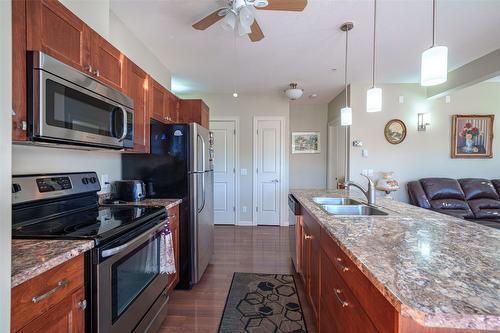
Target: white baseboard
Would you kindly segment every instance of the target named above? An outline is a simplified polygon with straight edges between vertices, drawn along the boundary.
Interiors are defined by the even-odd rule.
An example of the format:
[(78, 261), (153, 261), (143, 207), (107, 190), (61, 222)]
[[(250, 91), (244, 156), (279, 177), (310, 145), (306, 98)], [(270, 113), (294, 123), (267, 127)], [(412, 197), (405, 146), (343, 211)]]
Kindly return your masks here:
[(239, 221), (237, 224), (237, 226), (251, 226), (249, 227), (253, 226), (253, 221), (249, 220), (250, 221)]

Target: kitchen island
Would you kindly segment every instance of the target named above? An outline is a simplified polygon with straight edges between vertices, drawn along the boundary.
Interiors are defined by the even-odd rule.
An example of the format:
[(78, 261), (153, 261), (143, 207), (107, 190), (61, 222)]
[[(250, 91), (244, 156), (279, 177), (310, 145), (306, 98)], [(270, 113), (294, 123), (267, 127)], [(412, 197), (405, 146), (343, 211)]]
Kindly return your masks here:
[[(335, 311), (329, 309), (328, 288), (331, 272), (332, 280), (338, 275), (341, 288), (337, 285), (331, 288), (334, 292), (331, 296), (344, 312), (352, 307), (365, 317), (375, 331), (400, 332), (468, 332), (500, 330), (500, 231), (473, 223), (383, 198), (378, 199), (376, 206), (389, 215), (381, 216), (349, 216), (331, 215), (320, 205), (313, 201), (313, 197), (346, 197), (365, 202), (356, 192), (338, 191), (299, 190), (291, 191), (302, 207), (304, 232), (298, 242), (298, 251), (303, 256), (298, 268), (302, 276), (306, 278), (306, 284), (321, 332), (327, 332), (328, 323), (320, 323), (327, 319), (335, 320)], [(356, 298), (350, 303), (341, 297)], [(307, 256), (307, 247), (313, 255)], [(329, 264), (336, 269), (330, 271)], [(395, 310), (391, 317), (391, 308)], [(372, 305), (380, 301), (378, 306)]]

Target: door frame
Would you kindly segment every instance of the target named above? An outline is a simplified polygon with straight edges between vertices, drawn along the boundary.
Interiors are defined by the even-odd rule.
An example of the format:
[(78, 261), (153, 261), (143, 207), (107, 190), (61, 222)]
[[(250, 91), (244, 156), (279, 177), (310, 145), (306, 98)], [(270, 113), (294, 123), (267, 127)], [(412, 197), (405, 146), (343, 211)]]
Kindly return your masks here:
[(289, 155), (287, 150), (288, 144), (288, 129), (287, 118), (283, 116), (253, 116), (253, 127), (252, 131), (253, 141), (253, 161), (252, 180), (253, 184), (252, 203), (252, 225), (257, 226), (256, 210), (257, 206), (257, 191), (258, 187), (257, 178), (257, 144), (258, 146), (257, 131), (258, 121), (265, 120), (275, 120), (280, 121), (281, 137), (281, 152), (280, 181), (280, 195), (279, 216), (280, 226), (288, 226), (289, 224), (287, 220), (288, 214), (284, 214), (287, 210), (288, 184), (288, 178), (285, 173), (287, 170), (285, 165), (288, 160), (284, 158)]
[(235, 186), (234, 190), (235, 206), (235, 226), (240, 225), (240, 163), (239, 152), (240, 124), (240, 116), (211, 116), (209, 120), (209, 131), (210, 129), (210, 122), (233, 122), (235, 125), (235, 143), (234, 148), (235, 164), (235, 168), (236, 172), (234, 173), (235, 177)]

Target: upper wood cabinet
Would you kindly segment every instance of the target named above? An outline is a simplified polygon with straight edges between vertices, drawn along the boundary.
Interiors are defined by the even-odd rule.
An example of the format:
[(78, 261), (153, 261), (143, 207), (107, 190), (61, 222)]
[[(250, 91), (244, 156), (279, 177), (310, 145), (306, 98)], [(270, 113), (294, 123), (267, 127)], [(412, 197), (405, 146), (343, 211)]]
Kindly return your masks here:
[(27, 21), (26, 19), (27, 33), (27, 49), (32, 50), (41, 51), (68, 64), (82, 71), (89, 71), (90, 67), (90, 30), (87, 25), (72, 13), (57, 0), (42, 0), (38, 1), (26, 1)]
[(122, 91), (126, 90), (125, 84), (126, 84), (125, 56), (117, 49), (95, 32), (92, 32), (91, 37), (92, 44), (91, 45), (91, 74), (96, 77), (104, 83)]
[(150, 104), (150, 108), (149, 113), (151, 118), (164, 123), (174, 123), (178, 122), (178, 113), (179, 105), (178, 98), (172, 93), (165, 88), (155, 80), (151, 79)]
[(27, 50), (41, 51), (96, 78), (105, 84), (113, 87), (121, 91), (125, 91), (125, 58), (123, 54), (98, 34), (91, 29), (81, 20), (58, 1), (54, 0), (26, 1), (27, 18), (26, 22), (27, 28)]
[(134, 103), (134, 148), (131, 152), (144, 153), (149, 152), (150, 132), (148, 106), (148, 95), (150, 87), (149, 83), (150, 79), (146, 72), (129, 60), (127, 60), (127, 95), (133, 99)]
[(209, 128), (209, 109), (202, 99), (187, 99), (185, 100), (180, 100), (179, 122), (184, 123), (195, 122), (206, 128)]
[(168, 92), (168, 106), (167, 110), (168, 114), (168, 118), (171, 120), (169, 121), (175, 123), (179, 122), (179, 118), (180, 100), (177, 96), (169, 91)]

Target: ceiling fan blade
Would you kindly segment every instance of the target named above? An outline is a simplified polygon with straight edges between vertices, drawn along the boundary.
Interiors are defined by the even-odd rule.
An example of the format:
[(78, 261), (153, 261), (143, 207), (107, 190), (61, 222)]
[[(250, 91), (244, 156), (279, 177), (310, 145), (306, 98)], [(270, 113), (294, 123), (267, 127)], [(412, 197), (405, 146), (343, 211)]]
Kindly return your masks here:
[(264, 37), (264, 35), (259, 25), (255, 19), (253, 23), (251, 26), (251, 33), (248, 34), (249, 37), (252, 42), (257, 42), (263, 39)]
[(260, 7), (256, 9), (263, 10), (268, 10), (291, 11), (303, 11), (306, 6), (308, 2), (307, 0), (268, 0), (268, 6), (264, 7)]
[(198, 30), (204, 30), (206, 29), (217, 22), (223, 18), (223, 17), (218, 14), (221, 10), (222, 9), (218, 9), (206, 17), (196, 23), (192, 25), (192, 27)]

